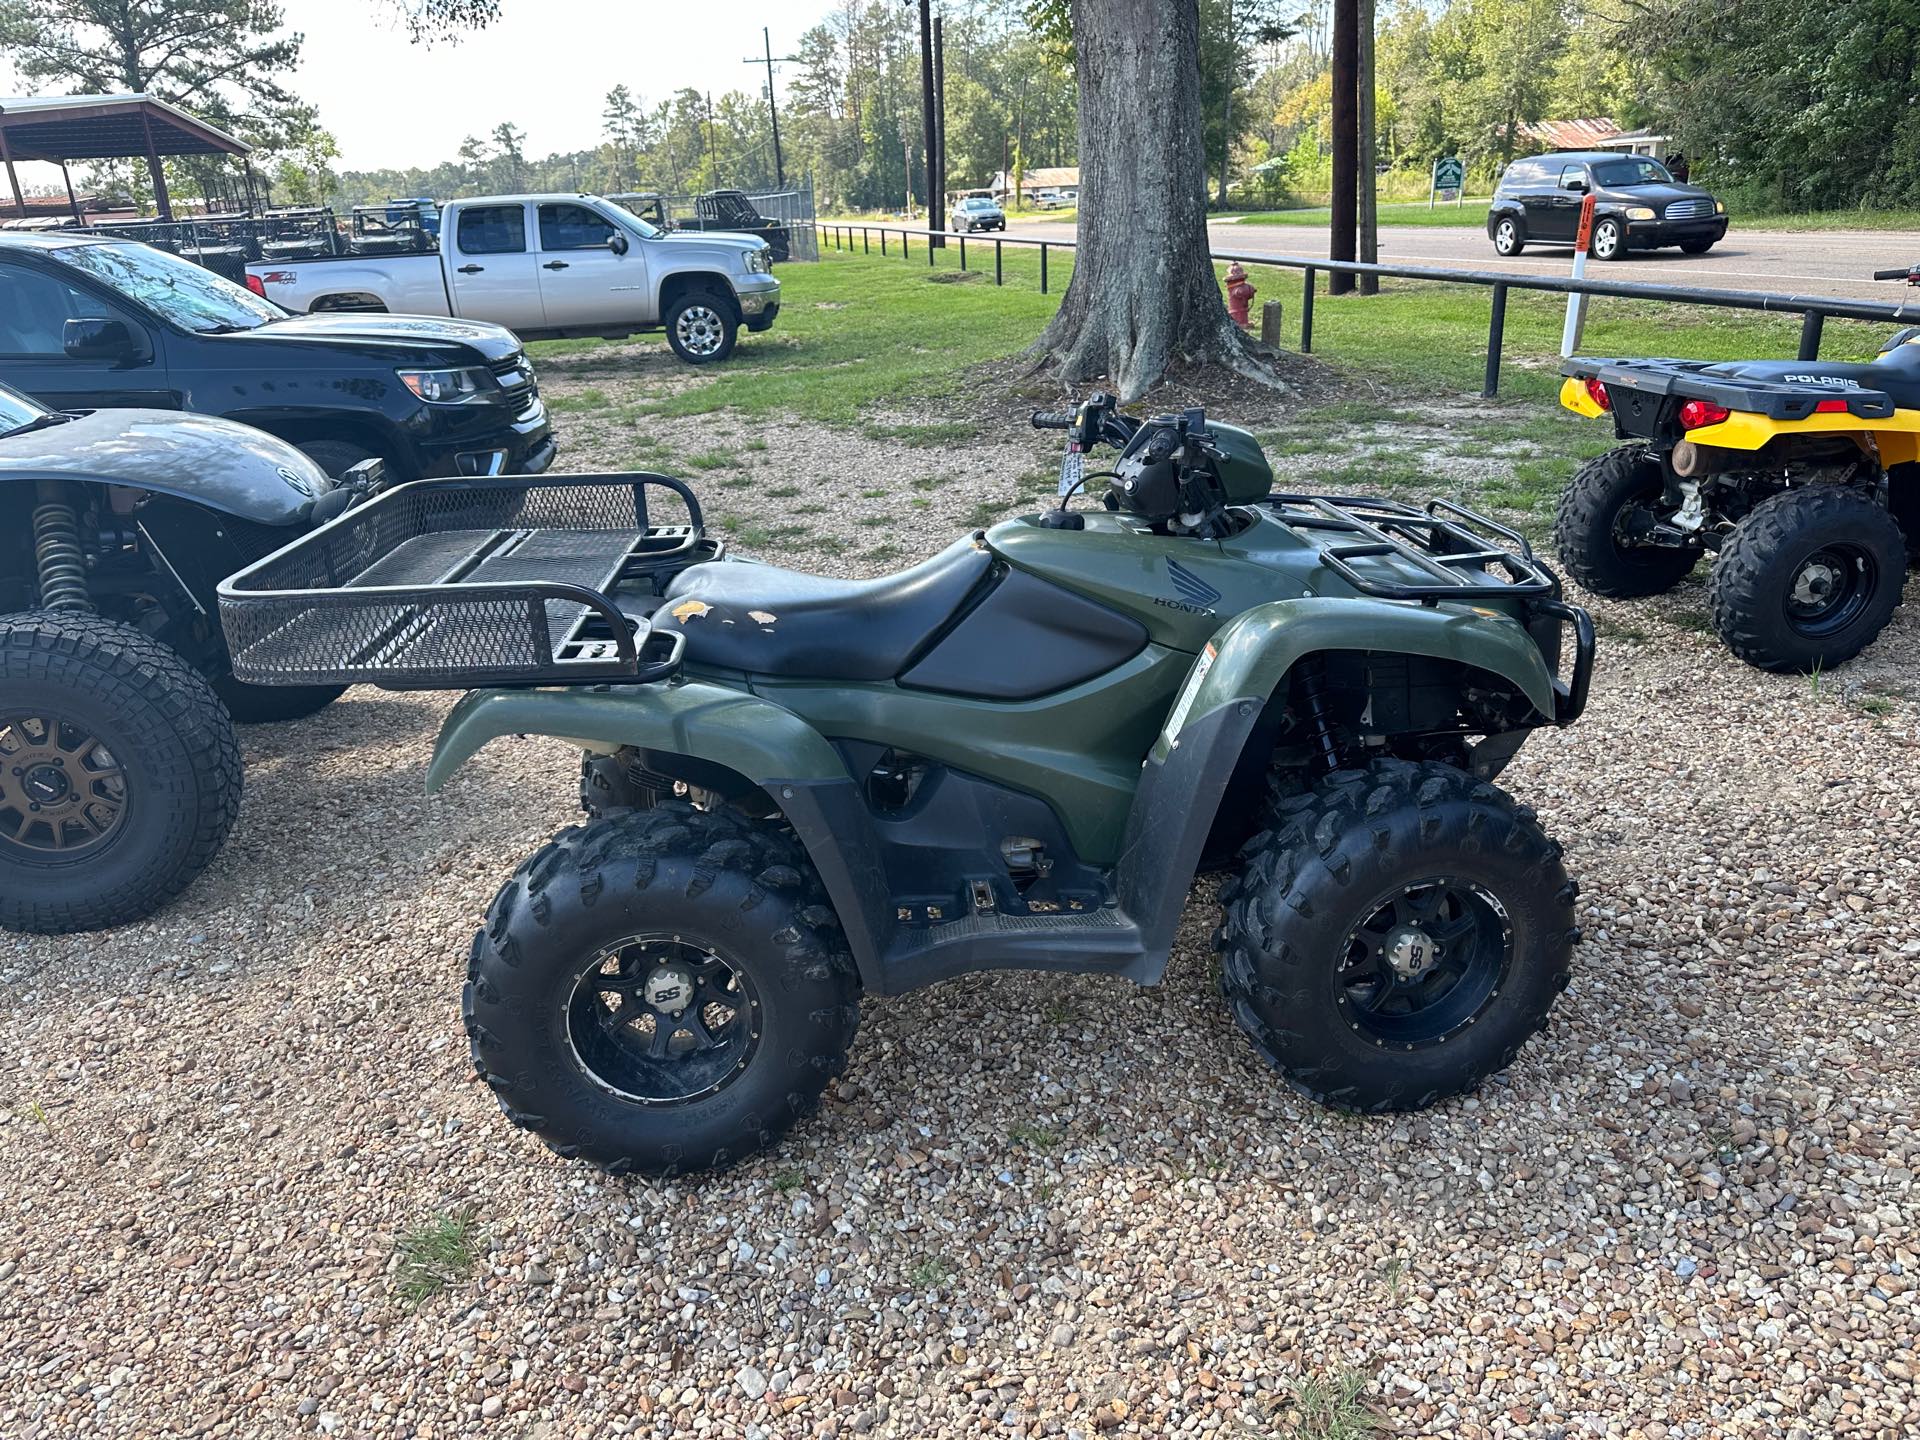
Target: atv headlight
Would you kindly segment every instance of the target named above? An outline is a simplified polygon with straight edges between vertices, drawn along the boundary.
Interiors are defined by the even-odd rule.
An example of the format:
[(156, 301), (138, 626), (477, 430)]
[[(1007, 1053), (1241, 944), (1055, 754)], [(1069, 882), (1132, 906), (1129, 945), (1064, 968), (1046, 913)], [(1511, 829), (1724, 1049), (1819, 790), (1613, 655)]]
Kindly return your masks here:
[(1630, 221), (1650, 221), (1656, 218), (1656, 213), (1652, 208), (1642, 206), (1628, 208), (1624, 213), (1626, 218)]
[(402, 383), (418, 398), (429, 403), (447, 405), (492, 403), (503, 398), (504, 394), (494, 382), (490, 372), (482, 366), (449, 369), (401, 370), (396, 372)]

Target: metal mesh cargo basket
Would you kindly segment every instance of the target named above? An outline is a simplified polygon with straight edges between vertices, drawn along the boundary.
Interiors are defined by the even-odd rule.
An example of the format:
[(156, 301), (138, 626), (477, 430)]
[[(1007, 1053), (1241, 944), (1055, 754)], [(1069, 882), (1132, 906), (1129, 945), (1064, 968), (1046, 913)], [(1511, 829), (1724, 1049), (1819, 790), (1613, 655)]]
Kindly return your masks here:
[[(687, 486), (667, 476), (638, 474), (433, 480), (402, 485), (358, 506), (229, 578), (219, 589), (219, 605), (237, 680), (264, 685), (368, 683), (391, 689), (463, 689), (475, 686), (654, 680), (672, 673), (681, 662), (682, 636), (653, 632), (646, 616), (669, 578), (689, 565), (721, 556), (723, 545), (704, 536), (699, 504)], [(687, 524), (649, 524), (649, 493), (678, 495), (687, 512)]]

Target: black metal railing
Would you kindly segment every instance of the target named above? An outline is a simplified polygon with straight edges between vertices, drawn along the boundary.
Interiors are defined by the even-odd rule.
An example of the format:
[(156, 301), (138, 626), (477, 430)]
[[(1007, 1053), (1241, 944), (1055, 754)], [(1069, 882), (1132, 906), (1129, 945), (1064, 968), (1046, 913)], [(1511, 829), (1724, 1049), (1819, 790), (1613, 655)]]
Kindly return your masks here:
[[(1508, 293), (1516, 289), (1570, 295), (1574, 294), (1802, 316), (1797, 360), (1817, 360), (1828, 317), (1892, 323), (1920, 323), (1920, 303), (1900, 304), (1814, 295), (1714, 289), (1599, 279), (1521, 275), (1492, 271), (1381, 264), (1308, 257), (1213, 251), (1212, 260), (1303, 271), (1304, 280), (1300, 316), (1300, 352), (1312, 353), (1316, 282), (1321, 272), (1478, 286), (1491, 290), (1488, 341), (1482, 396), (1496, 396), (1503, 353)], [(879, 234), (881, 254), (887, 254), (887, 236), (897, 235), (902, 259), (910, 258), (910, 241), (921, 239), (931, 267), (936, 259), (930, 236), (960, 241), (960, 267), (966, 270), (968, 234), (825, 220), (817, 225), (836, 249), (851, 250), (856, 232), (864, 253), (871, 253), (872, 235)], [(1048, 250), (1075, 250), (1075, 241), (993, 235), (995, 284), (1003, 284), (1002, 246), (1037, 247), (1040, 253), (1040, 290), (1048, 293)], [(976, 234), (974, 244), (988, 243)]]

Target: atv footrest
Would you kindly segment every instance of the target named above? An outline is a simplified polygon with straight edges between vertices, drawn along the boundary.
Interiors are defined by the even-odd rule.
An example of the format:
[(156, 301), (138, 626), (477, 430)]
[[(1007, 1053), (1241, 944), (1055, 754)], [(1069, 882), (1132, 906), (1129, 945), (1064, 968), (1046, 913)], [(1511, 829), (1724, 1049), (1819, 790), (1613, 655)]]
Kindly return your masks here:
[[(369, 683), (392, 689), (464, 689), (476, 686), (658, 680), (678, 670), (685, 641), (679, 634), (653, 633), (646, 616), (672, 576), (692, 564), (719, 558), (724, 545), (704, 536), (699, 504), (686, 485), (663, 475), (635, 474), (421, 481), (388, 491), (229, 578), (218, 591), (235, 677), (254, 685)], [(649, 524), (648, 491), (677, 494), (687, 511), (688, 524)]]

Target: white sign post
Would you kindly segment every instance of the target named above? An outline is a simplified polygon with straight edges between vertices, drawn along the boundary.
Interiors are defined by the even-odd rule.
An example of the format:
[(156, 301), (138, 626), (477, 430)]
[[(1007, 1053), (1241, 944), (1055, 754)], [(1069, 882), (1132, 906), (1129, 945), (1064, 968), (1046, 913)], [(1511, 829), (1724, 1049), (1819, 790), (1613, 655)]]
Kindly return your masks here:
[[(1561, 354), (1563, 358), (1570, 357), (1579, 346), (1589, 297), (1583, 293), (1569, 293), (1563, 332)], [(1584, 277), (1593, 222), (1595, 198), (1590, 192), (1583, 198), (1576, 236), (1576, 244), (1571, 277), (1577, 281)]]

